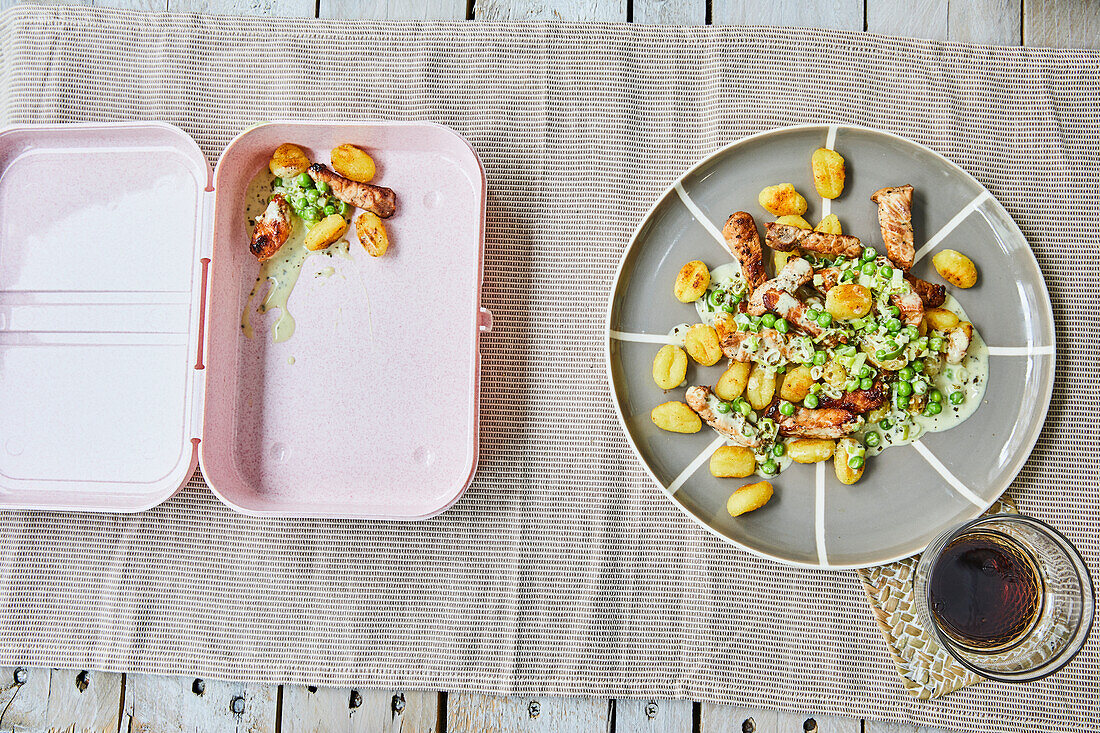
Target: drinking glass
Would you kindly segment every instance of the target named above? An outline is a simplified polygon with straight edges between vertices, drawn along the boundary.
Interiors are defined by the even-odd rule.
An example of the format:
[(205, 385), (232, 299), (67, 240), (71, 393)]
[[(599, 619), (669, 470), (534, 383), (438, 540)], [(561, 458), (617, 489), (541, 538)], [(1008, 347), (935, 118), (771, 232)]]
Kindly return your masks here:
[[(960, 664), (975, 673), (990, 679), (1009, 682), (1033, 681), (1054, 673), (1070, 662), (1083, 646), (1090, 632), (1095, 612), (1094, 588), (1089, 572), (1079, 553), (1061, 533), (1039, 520), (1019, 514), (997, 514), (972, 520), (943, 533), (930, 544), (918, 564), (914, 578), (915, 597), (921, 623)], [(937, 620), (933, 607), (931, 577), (937, 562), (948, 548), (955, 548), (959, 542), (994, 542), (1034, 575), (1037, 596), (1031, 606), (1034, 611), (1023, 630), (999, 644), (979, 641)]]

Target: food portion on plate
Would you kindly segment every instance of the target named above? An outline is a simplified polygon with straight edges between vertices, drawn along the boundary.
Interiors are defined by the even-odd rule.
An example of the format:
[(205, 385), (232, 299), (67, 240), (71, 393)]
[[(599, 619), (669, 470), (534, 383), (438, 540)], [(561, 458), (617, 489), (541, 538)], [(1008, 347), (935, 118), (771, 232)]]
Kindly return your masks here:
[(350, 259), (346, 240), (341, 241), (354, 219), (357, 238), (371, 257), (383, 256), (389, 248), (389, 238), (383, 220), (394, 215), (398, 206), (393, 189), (371, 184), (376, 172), (375, 162), (367, 152), (351, 144), (341, 144), (330, 152), (331, 169), (321, 162), (313, 162), (300, 146), (285, 142), (274, 151), (268, 166), (253, 179), (246, 194), (246, 216), (253, 228), (249, 249), (261, 264), (256, 283), (248, 297), (241, 321), (242, 332), (250, 339), (254, 335), (250, 320), (254, 300), (267, 282), (271, 284), (256, 310), (260, 314), (277, 307), (281, 314), (272, 326), (274, 341), (283, 342), (293, 334), (296, 323), (286, 307), (305, 261), (311, 254), (321, 252)]
[[(729, 215), (722, 233), (732, 261), (712, 268), (698, 259), (683, 265), (672, 288), (677, 301), (695, 304), (698, 323), (675, 326), (671, 333), (681, 344), (664, 345), (655, 356), (652, 375), (657, 386), (669, 391), (685, 383), (690, 359), (699, 368), (722, 364), (711, 383), (688, 386), (682, 401), (671, 401), (654, 408), (651, 418), (658, 428), (690, 434), (707, 425), (726, 441), (710, 458), (711, 475), (722, 478), (775, 477), (793, 462), (808, 464), (832, 460), (838, 480), (850, 486), (861, 479), (868, 459), (888, 447), (913, 442), (926, 432), (939, 432), (958, 425), (976, 410), (985, 393), (989, 354), (978, 332), (944, 285), (925, 281), (910, 273), (916, 256), (912, 223), (913, 186), (888, 186), (872, 193), (886, 255), (844, 231), (838, 218), (829, 214), (814, 228), (802, 218), (808, 209), (807, 200), (790, 182), (764, 187), (757, 202), (778, 220), (766, 222), (763, 243), (754, 216), (742, 210)], [(812, 154), (811, 171), (818, 194), (835, 200), (844, 190), (846, 162), (838, 152), (823, 147)], [(937, 272), (954, 287), (973, 287), (978, 272), (972, 260), (954, 250), (942, 250), (932, 259)], [(773, 492), (767, 480), (740, 489), (729, 498), (728, 510), (732, 517), (765, 506)]]

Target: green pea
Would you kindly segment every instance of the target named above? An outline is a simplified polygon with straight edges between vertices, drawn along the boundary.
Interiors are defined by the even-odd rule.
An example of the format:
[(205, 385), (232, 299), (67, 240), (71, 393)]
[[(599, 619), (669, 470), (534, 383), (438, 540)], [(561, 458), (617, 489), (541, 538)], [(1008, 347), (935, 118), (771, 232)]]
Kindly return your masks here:
[(873, 380), (869, 378), (862, 378), (860, 381), (860, 389), (865, 390), (869, 390), (873, 388)]
[(731, 296), (731, 299), (734, 304), (737, 304), (741, 302), (743, 298), (743, 294), (738, 293)]
[(893, 268), (887, 265), (883, 265), (883, 266), (879, 268), (879, 274), (885, 277), (891, 277), (893, 273)]
[(723, 299), (724, 292), (720, 290), (716, 289), (711, 291), (710, 295), (708, 296), (708, 300), (711, 305), (716, 307), (720, 305)]
[(878, 446), (881, 442), (881, 438), (879, 432), (871, 431), (866, 435), (865, 440), (865, 444), (869, 447), (874, 447)]
[(900, 317), (900, 310), (897, 306), (891, 305), (885, 309), (888, 314), (894, 317)]
[(302, 210), (302, 218), (308, 221), (317, 221), (320, 217), (320, 213), (316, 207), (308, 206)]
[(872, 372), (871, 368), (865, 364), (860, 369), (858, 375), (861, 379), (871, 377)]
[(752, 407), (746, 402), (743, 401), (738, 404), (738, 411), (742, 414), (740, 415), (747, 417), (752, 411)]
[(786, 416), (790, 416), (794, 414), (795, 409), (792, 403), (785, 401), (781, 401), (779, 407), (780, 413)]
[(871, 333), (877, 330), (878, 324), (872, 319), (868, 319), (865, 324), (863, 328), (864, 332)]
[(932, 402), (927, 405), (925, 410), (925, 414), (929, 416), (933, 416), (938, 414), (942, 411), (942, 407), (940, 403)]
[(823, 311), (818, 315), (817, 319), (818, 325), (824, 328), (828, 328), (832, 323), (833, 318), (831, 314), (827, 312)]
[(910, 366), (906, 366), (899, 370), (897, 374), (898, 378), (903, 381), (911, 381), (914, 376), (914, 371)]
[(317, 202), (320, 197), (320, 193), (315, 189), (310, 189), (304, 192), (305, 197), (309, 202), (313, 203)]
[(719, 402), (716, 406), (716, 410), (720, 413), (727, 414), (733, 409), (731, 404), (727, 402)]
[(844, 271), (841, 277), (841, 281), (853, 281), (858, 277), (858, 272), (854, 269), (851, 269)]
[(323, 210), (324, 214), (327, 216), (334, 215), (337, 211), (335, 206), (331, 205), (326, 205)]
[(813, 409), (817, 407), (819, 403), (818, 397), (814, 394), (808, 394), (803, 401), (804, 406), (808, 408)]
[(848, 392), (852, 392), (859, 388), (860, 381), (857, 379), (849, 380), (845, 385), (845, 390)]
[(896, 391), (899, 396), (907, 397), (911, 395), (913, 391), (912, 386), (909, 382), (900, 381), (897, 382), (895, 387)]
[(788, 333), (790, 329), (789, 323), (784, 319), (781, 318), (776, 320), (774, 328), (781, 333)]
[(726, 304), (721, 307), (723, 311), (727, 313), (732, 314), (736, 312), (736, 307), (730, 304)]
[(897, 409), (902, 410), (907, 409), (909, 404), (909, 398), (898, 395), (895, 400), (895, 405)]
[(862, 273), (870, 276), (874, 275), (876, 271), (876, 265), (872, 262), (868, 262), (862, 266)]
[(875, 249), (871, 247), (865, 247), (860, 258), (865, 261), (869, 261), (873, 260), (877, 257), (877, 253)]
[(848, 466), (853, 469), (860, 469), (864, 464), (864, 458), (858, 455), (850, 456), (847, 462)]
[(761, 470), (766, 474), (773, 474), (777, 472), (778, 468), (777, 464), (772, 460), (770, 459), (761, 466)]
[(929, 339), (929, 348), (933, 351), (940, 351), (943, 345), (943, 341), (941, 337), (933, 337)]
[(329, 184), (325, 181), (320, 181), (316, 183), (316, 188), (323, 193), (328, 193), (331, 189)]
[(906, 326), (904, 331), (911, 341), (917, 339), (919, 336), (919, 331), (917, 327), (910, 325)]
[(920, 373), (924, 371), (924, 363), (918, 360), (910, 363), (910, 367), (912, 368), (915, 373)]
[(273, 181), (273, 186), (276, 187), (281, 187), (283, 184), (283, 179), (280, 177), (275, 177)]
[(962, 404), (965, 400), (965, 394), (961, 391), (955, 391), (950, 394), (949, 399), (950, 403), (954, 405), (958, 405)]
[(825, 364), (827, 357), (826, 353), (822, 351), (815, 351), (813, 358), (813, 364), (820, 366)]
[(313, 179), (308, 175), (310, 174), (304, 172), (297, 176), (296, 182), (300, 187), (308, 189), (312, 189), (314, 185)]
[(766, 313), (761, 318), (761, 322), (764, 327), (770, 328), (774, 326), (776, 321), (776, 316), (770, 313)]
[(942, 402), (942, 398), (943, 396), (941, 391), (937, 389), (934, 389), (929, 392), (928, 397), (931, 402)]
[(900, 320), (893, 318), (889, 318), (885, 323), (887, 330), (892, 333), (896, 333), (901, 330), (902, 325)]

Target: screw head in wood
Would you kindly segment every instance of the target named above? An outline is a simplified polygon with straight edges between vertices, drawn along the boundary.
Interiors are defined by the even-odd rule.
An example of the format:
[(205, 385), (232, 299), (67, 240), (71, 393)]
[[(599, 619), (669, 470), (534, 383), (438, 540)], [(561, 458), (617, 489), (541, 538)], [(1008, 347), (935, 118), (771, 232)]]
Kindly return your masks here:
[(391, 702), (391, 709), (394, 714), (402, 714), (406, 704), (404, 696), (402, 693), (397, 693), (393, 695)]
[(756, 733), (756, 726), (754, 718), (750, 717), (744, 720), (741, 727), (742, 733)]
[(233, 713), (238, 715), (243, 714), (245, 707), (245, 702), (244, 698), (240, 696), (237, 696), (231, 699), (230, 708)]
[(541, 708), (540, 704), (537, 700), (533, 700), (529, 702), (528, 708), (529, 716), (532, 718), (537, 718), (541, 712)]
[(82, 671), (77, 674), (75, 681), (75, 685), (78, 691), (82, 693), (88, 688), (90, 681), (90, 676), (88, 671)]
[(16, 685), (21, 685), (26, 683), (28, 678), (28, 669), (21, 667), (14, 669), (13, 680)]
[(355, 709), (359, 708), (362, 704), (362, 696), (358, 690), (351, 690), (349, 698), (349, 709)]
[(195, 695), (202, 696), (205, 691), (205, 684), (204, 680), (196, 678), (193, 682), (192, 687), (192, 691)]
[(818, 729), (818, 724), (814, 718), (807, 718), (803, 725), (803, 730), (807, 733), (817, 733)]
[(656, 717), (658, 712), (658, 706), (656, 702), (650, 701), (645, 707), (645, 713), (648, 718), (652, 719)]

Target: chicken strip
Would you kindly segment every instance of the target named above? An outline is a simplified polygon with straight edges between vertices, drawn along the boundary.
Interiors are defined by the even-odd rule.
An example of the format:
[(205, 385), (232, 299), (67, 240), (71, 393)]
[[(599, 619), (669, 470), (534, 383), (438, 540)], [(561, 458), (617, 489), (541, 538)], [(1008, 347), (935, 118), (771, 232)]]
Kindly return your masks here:
[(811, 317), (809, 308), (795, 296), (784, 291), (770, 290), (764, 293), (763, 302), (766, 310), (774, 313), (788, 321), (793, 327), (817, 339), (824, 336), (821, 342), (828, 347), (842, 341), (846, 341), (846, 337), (839, 331), (830, 332)]
[(292, 229), (290, 206), (283, 196), (276, 194), (272, 198), (264, 212), (256, 218), (250, 245), (251, 252), (262, 262), (274, 256), (288, 239)]
[(820, 397), (818, 405), (819, 409), (824, 408), (838, 408), (854, 413), (866, 413), (882, 406), (887, 402), (889, 395), (889, 389), (881, 380), (877, 380), (870, 390), (857, 389), (851, 392), (845, 392), (838, 398), (832, 398)]
[(714, 326), (724, 355), (735, 361), (752, 361), (754, 356), (762, 352), (778, 353), (785, 361), (804, 361), (807, 357), (802, 348), (794, 347), (785, 336), (774, 329), (764, 328), (757, 332), (739, 331), (732, 316), (724, 314), (715, 320)]
[(882, 188), (871, 195), (871, 200), (878, 204), (878, 214), (881, 231), (889, 259), (901, 270), (908, 272), (913, 265), (915, 253), (911, 214), (913, 187), (908, 184), (903, 186)]
[(924, 305), (920, 296), (915, 291), (910, 291), (906, 293), (896, 293), (890, 296), (891, 303), (899, 309), (901, 322), (905, 325), (919, 326), (924, 316)]
[(863, 422), (862, 418), (847, 410), (835, 407), (827, 408), (813, 408), (797, 407), (792, 415), (786, 416), (778, 411), (778, 399), (766, 409), (765, 416), (776, 421), (779, 435), (789, 437), (833, 439), (845, 436), (857, 429)]
[[(816, 271), (814, 280), (816, 288), (823, 294), (827, 294), (829, 290), (836, 286), (840, 282), (841, 272), (840, 268), (836, 267), (826, 267)], [(821, 275), (821, 280), (820, 285), (818, 285), (816, 275)]]
[(375, 214), (382, 218), (388, 218), (393, 215), (396, 209), (396, 195), (392, 189), (351, 180), (331, 171), (322, 163), (311, 165), (307, 172), (315, 182), (324, 182), (329, 185), (334, 196), (344, 202)]
[(784, 293), (794, 294), (797, 289), (810, 281), (813, 275), (813, 269), (807, 261), (799, 257), (795, 256), (790, 258), (784, 266), (774, 278), (763, 283), (751, 292), (748, 302), (748, 313), (757, 316), (763, 315), (768, 309), (765, 303), (765, 294), (774, 292), (777, 298), (779, 293)]
[(938, 307), (944, 303), (946, 295), (945, 286), (941, 284), (934, 284), (923, 280), (905, 272), (904, 277), (911, 287), (920, 297), (926, 309)]
[(766, 240), (768, 245), (776, 250), (787, 252), (796, 248), (829, 256), (842, 256), (852, 259), (858, 258), (863, 250), (860, 240), (854, 236), (823, 233), (794, 226), (768, 222)]
[(706, 423), (734, 445), (755, 448), (763, 445), (763, 439), (756, 430), (740, 412), (733, 410), (727, 413), (719, 413), (714, 408), (721, 400), (711, 392), (710, 388), (703, 386), (694, 386), (687, 389), (685, 398), (687, 403), (700, 417)]
[(739, 211), (730, 215), (725, 224), (723, 232), (727, 248), (741, 267), (743, 277), (751, 292), (767, 279), (763, 261), (763, 252), (754, 218), (747, 212)]
[(946, 342), (946, 362), (950, 364), (960, 364), (965, 357), (971, 341), (973, 333), (973, 326), (968, 322), (964, 322), (945, 332)]

